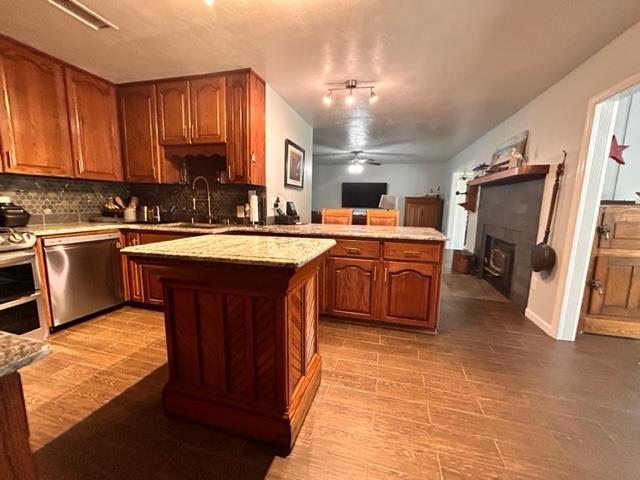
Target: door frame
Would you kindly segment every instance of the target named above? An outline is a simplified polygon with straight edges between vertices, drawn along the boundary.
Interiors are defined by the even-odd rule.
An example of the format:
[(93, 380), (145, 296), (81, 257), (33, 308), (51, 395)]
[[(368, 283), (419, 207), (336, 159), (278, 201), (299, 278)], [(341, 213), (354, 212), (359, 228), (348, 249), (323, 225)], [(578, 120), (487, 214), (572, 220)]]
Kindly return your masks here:
[(620, 98), (640, 90), (640, 72), (589, 100), (586, 122), (578, 157), (578, 165), (576, 175), (576, 183), (579, 187), (573, 195), (568, 218), (576, 218), (574, 227), (565, 240), (566, 251), (570, 252), (556, 332), (556, 338), (560, 340), (574, 341), (576, 336), (587, 276), (594, 232), (596, 227), (599, 208), (604, 185), (610, 140), (614, 130), (616, 115)]

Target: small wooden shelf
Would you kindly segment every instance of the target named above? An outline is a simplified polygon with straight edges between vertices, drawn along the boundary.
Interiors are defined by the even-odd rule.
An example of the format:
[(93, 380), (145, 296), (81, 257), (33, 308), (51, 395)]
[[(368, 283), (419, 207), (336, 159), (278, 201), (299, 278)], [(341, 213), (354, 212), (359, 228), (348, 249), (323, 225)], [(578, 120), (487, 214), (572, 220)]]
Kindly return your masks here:
[(532, 180), (545, 177), (548, 173), (550, 169), (550, 165), (543, 164), (545, 165), (526, 165), (497, 172), (488, 174), (474, 179), (469, 182), (469, 186), (484, 186), (501, 184), (514, 183)]

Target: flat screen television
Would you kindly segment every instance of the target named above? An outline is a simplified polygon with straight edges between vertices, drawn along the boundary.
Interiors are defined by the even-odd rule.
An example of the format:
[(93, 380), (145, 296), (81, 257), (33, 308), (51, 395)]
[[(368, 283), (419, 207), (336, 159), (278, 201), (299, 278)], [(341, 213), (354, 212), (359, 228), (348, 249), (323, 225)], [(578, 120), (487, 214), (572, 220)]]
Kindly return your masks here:
[(347, 208), (378, 208), (381, 195), (387, 194), (388, 183), (381, 183), (353, 182), (351, 183), (346, 182), (342, 184), (342, 207)]

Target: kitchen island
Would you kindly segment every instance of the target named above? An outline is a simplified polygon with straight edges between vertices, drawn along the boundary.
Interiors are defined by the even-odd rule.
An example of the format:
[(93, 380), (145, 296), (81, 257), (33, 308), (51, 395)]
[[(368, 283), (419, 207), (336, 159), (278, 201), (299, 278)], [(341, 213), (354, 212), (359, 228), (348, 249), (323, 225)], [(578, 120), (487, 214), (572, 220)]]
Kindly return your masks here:
[(49, 347), (47, 343), (0, 331), (0, 433), (0, 479), (36, 480), (36, 475), (29, 442), (29, 430), (28, 426), (21, 380), (18, 370), (40, 359), (49, 353)]
[(125, 248), (122, 252), (132, 261), (153, 273), (162, 285), (170, 378), (163, 391), (163, 404), (166, 412), (274, 444), (286, 454), (290, 451), (319, 385), (321, 376), (321, 360), (317, 347), (319, 274), (326, 252), (336, 244), (330, 239), (235, 235), (199, 235), (198, 236)]

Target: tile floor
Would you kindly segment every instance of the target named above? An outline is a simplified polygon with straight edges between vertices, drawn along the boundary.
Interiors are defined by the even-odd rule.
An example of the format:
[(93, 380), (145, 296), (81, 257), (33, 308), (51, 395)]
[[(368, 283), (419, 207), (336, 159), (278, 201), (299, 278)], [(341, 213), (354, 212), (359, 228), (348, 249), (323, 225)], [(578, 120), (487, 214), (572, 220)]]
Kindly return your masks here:
[(447, 274), (444, 283), (440, 330), (437, 336), (321, 319), (320, 348), (323, 359), (323, 382), (292, 453), (286, 458), (275, 457), (267, 446), (163, 415), (159, 395), (167, 374), (161, 313), (127, 307), (73, 327), (50, 338), (55, 353), (22, 371), (35, 457), (41, 479), (327, 479), (640, 479), (640, 341), (583, 335), (575, 343), (557, 342), (545, 336), (485, 283), (466, 276)]

